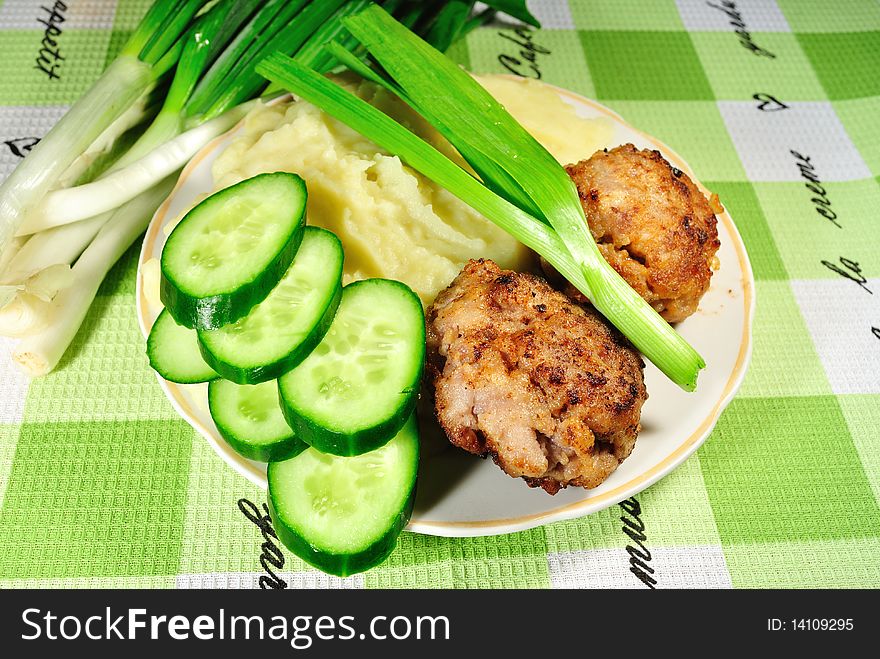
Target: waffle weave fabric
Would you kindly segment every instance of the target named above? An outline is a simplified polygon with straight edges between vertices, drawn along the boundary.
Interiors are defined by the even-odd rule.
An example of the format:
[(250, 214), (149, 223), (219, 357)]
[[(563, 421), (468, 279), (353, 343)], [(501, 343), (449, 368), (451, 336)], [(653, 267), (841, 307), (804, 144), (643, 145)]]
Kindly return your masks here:
[[(757, 302), (752, 363), (745, 382), (705, 445), (676, 471), (636, 497), (655, 587), (879, 587), (880, 568), (880, 328), (880, 298), (880, 3), (870, 0), (652, 0), (529, 0), (543, 27), (528, 34), (534, 65), (510, 24), (486, 25), (452, 48), (450, 55), (474, 72), (532, 75), (605, 104), (682, 155), (709, 189), (718, 193), (742, 233), (754, 268)], [(111, 271), (60, 369), (31, 383), (10, 362), (11, 342), (0, 340), (0, 587), (257, 587), (261, 531), (241, 513), (239, 500), (261, 502), (265, 495), (229, 468), (173, 410), (148, 367), (133, 305), (137, 246)], [(628, 510), (615, 506), (584, 518), (504, 536), (452, 539), (404, 533), (391, 559), (373, 571), (345, 579), (328, 577), (287, 553), (282, 577), (290, 587), (579, 587), (647, 587), (629, 568), (634, 539), (624, 532)], [(53, 0), (0, 0), (0, 178), (7, 176), (27, 149), (94, 80), (136, 24), (150, 0), (65, 0), (59, 42), (64, 57), (55, 79), (34, 65)], [(819, 217), (791, 151), (810, 155), (842, 228)], [(826, 266), (842, 258), (861, 264), (862, 286)]]

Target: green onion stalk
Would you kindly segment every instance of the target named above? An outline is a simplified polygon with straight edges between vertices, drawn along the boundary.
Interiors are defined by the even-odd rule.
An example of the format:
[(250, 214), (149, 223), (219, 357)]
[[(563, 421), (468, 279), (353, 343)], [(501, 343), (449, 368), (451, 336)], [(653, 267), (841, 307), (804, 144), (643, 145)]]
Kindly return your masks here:
[[(329, 39), (343, 36), (342, 20), (374, 3), (362, 0), (219, 0), (197, 18), (185, 34), (173, 44), (173, 52), (179, 53), (179, 60), (163, 106), (143, 136), (108, 172), (94, 181), (48, 192), (32, 209), (14, 234), (21, 236), (80, 221), (115, 208), (148, 189), (171, 172), (180, 168), (206, 143), (235, 124), (250, 106), (243, 105), (261, 94), (268, 83), (255, 72), (256, 65), (269, 54), (277, 51), (292, 54), (300, 60), (322, 68), (333, 61), (323, 49)], [(406, 9), (413, 18), (425, 22), (425, 29), (434, 29), (438, 21), (426, 21), (437, 2), (418, 2)], [(155, 44), (150, 41), (145, 48), (158, 52), (170, 39)]]
[(169, 20), (169, 16), (192, 17), (202, 6), (205, 0), (158, 0), (151, 8), (119, 55), (104, 72), (98, 80), (73, 106), (36, 146), (0, 186), (0, 254), (5, 250), (30, 211), (37, 205), (68, 169), (92, 144), (167, 72), (169, 64), (165, 56), (185, 27)]
[[(374, 3), (369, 0), (156, 0), (113, 63), (0, 186), (0, 334), (27, 337), (14, 357), (32, 376), (54, 369), (84, 318), (100, 279), (122, 252), (121, 241), (131, 243), (159, 203), (169, 181), (204, 144), (232, 127), (258, 102), (282, 93), (257, 73), (256, 66), (272, 52), (287, 53), (313, 70), (328, 72), (339, 64), (326, 47), (331, 41), (363, 57), (366, 52), (343, 22)], [(385, 0), (380, 4), (397, 17), (404, 17), (442, 48), (490, 17), (488, 13), (466, 18), (461, 6), (472, 4), (437, 0)], [(522, 2), (489, 2), (498, 8), (523, 18), (527, 13)]]
[[(189, 25), (189, 21), (204, 3), (166, 0), (153, 6), (139, 31), (110, 69), (133, 63), (152, 83), (176, 61), (176, 70), (163, 106), (145, 134), (113, 167), (113, 172), (79, 186), (50, 190), (46, 186), (71, 164), (54, 156), (55, 168), (40, 168), (47, 185), (32, 188), (25, 204), (20, 180), (40, 161), (41, 154), (58, 149), (39, 148), (35, 158), (29, 157), (4, 186), (12, 191), (0, 200), (18, 208), (15, 221), (6, 225), (13, 235), (22, 236), (82, 220), (112, 209), (136, 196), (185, 163), (202, 144), (226, 130), (239, 112), (236, 107), (260, 94), (267, 82), (254, 71), (257, 63), (274, 51), (286, 52), (323, 71), (332, 60), (323, 45), (337, 36), (350, 46), (353, 39), (344, 40), (342, 19), (374, 3), (362, 0), (216, 0)], [(385, 3), (403, 14), (405, 19), (418, 25), (444, 50), (463, 30), (471, 2), (443, 2)], [(89, 92), (74, 110), (91, 113), (88, 98), (112, 97), (123, 110), (133, 102), (125, 95), (107, 93), (118, 81), (118, 75), (104, 75), (109, 79)], [(75, 134), (79, 141), (65, 150), (71, 154), (84, 149), (96, 139), (93, 131), (69, 131), (67, 117), (55, 128), (65, 135)], [(143, 95), (144, 84), (131, 85), (131, 94)], [(167, 6), (166, 19), (159, 21), (157, 8)], [(167, 145), (185, 132), (188, 138), (176, 143), (176, 148)], [(140, 49), (140, 57), (154, 63), (150, 66), (130, 54)], [(117, 120), (120, 113), (114, 110), (112, 120)]]
[(482, 179), (478, 180), (388, 116), (289, 57), (274, 53), (257, 68), (263, 75), (339, 119), (453, 193), (542, 256), (591, 301), (656, 366), (684, 390), (694, 390), (699, 370), (706, 366), (701, 356), (622, 279), (601, 255), (591, 235), (574, 185), (558, 162), (508, 114), (481, 86), (449, 59), (401, 25), (379, 7), (372, 6), (342, 22), (381, 68), (371, 68), (344, 55), (345, 61), (410, 104), (453, 145)]
[(44, 308), (45, 325), (39, 330), (28, 334), (13, 351), (13, 359), (25, 373), (33, 377), (44, 375), (54, 369), (74, 339), (108, 271), (146, 228), (155, 211), (171, 190), (177, 178), (176, 172), (149, 190), (137, 196), (114, 211), (70, 270), (70, 282)]

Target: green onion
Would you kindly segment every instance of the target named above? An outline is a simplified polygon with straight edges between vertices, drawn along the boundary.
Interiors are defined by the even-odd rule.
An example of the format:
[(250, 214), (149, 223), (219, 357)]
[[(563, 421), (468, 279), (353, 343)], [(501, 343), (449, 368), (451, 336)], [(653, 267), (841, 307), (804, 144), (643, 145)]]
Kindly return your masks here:
[(334, 16), (317, 29), (296, 54), (295, 58), (304, 65), (320, 72), (329, 71), (333, 65), (333, 57), (327, 53), (325, 49), (327, 45), (338, 41), (347, 50), (356, 45), (356, 40), (348, 34), (342, 23), (342, 19), (360, 11), (370, 4), (373, 0), (354, 0), (341, 6)]
[(498, 10), (488, 7), (470, 18), (461, 29), (459, 33), (459, 39), (463, 39), (471, 32), (475, 29), (494, 20)]
[(43, 312), (46, 320), (45, 328), (24, 338), (13, 352), (13, 359), (30, 377), (43, 375), (54, 369), (74, 338), (103, 280), (112, 266), (125, 252), (132, 243), (145, 229), (156, 210), (171, 190), (177, 177), (176, 173), (117, 209), (100, 230), (94, 240), (78, 259), (70, 272), (72, 281), (54, 297)]
[(54, 183), (95, 140), (142, 95), (152, 81), (149, 65), (128, 57), (115, 60), (101, 77), (32, 150), (0, 186), (0, 252), (4, 249), (23, 221), (27, 212), (38, 203)]
[[(213, 118), (256, 94), (266, 86), (266, 81), (255, 72), (256, 64), (270, 53), (277, 51), (295, 54), (313, 33), (333, 15), (347, 0), (312, 0), (298, 14), (295, 21), (287, 19), (286, 24), (272, 37), (260, 42), (247, 56), (238, 62), (231, 72), (232, 79), (224, 84), (223, 92), (217, 96), (205, 112), (206, 117)], [(288, 6), (298, 5), (302, 0), (294, 1), (288, 0)]]
[(346, 25), (404, 93), (407, 101), (459, 151), (485, 182), (499, 194), (531, 214), (549, 221), (568, 247), (575, 259), (584, 266), (601, 257), (589, 232), (574, 184), (552, 155), (531, 136), (492, 96), (451, 60), (406, 29), (378, 7), (373, 6), (346, 21)]
[(444, 6), (438, 13), (425, 35), (425, 40), (441, 52), (446, 50), (452, 43), (458, 39), (469, 18), (475, 2), (474, 0), (453, 0)]
[[(202, 75), (186, 104), (187, 113), (193, 117), (205, 113), (217, 95), (222, 92), (224, 81), (229, 80), (235, 66), (243, 59), (250, 48), (267, 34), (273, 34), (278, 29), (273, 26), (285, 4), (285, 0), (267, 0), (243, 27), (223, 51)], [(305, 3), (301, 2), (290, 3), (291, 9), (298, 10)]]
[[(232, 127), (251, 106), (240, 104), (259, 90), (266, 82), (252, 70), (257, 59), (272, 44), (284, 43), (294, 51), (333, 8), (345, 0), (322, 1), (309, 4), (308, 0), (260, 2), (256, 0), (219, 0), (197, 19), (180, 41), (180, 60), (162, 109), (138, 142), (99, 180), (47, 193), (18, 229), (17, 234), (24, 235), (78, 221), (112, 209), (146, 191), (171, 172), (177, 170), (208, 141)], [(143, 49), (152, 53), (153, 45), (149, 42)], [(211, 103), (205, 110), (201, 103)], [(169, 21), (176, 26), (179, 20)]]
[(177, 71), (170, 88), (162, 111), (177, 114), (183, 113), (190, 98), (208, 66), (212, 64), (244, 25), (259, 8), (262, 4), (261, 0), (226, 0), (216, 4), (207, 12), (198, 18), (189, 31), (184, 42)]
[(272, 39), (308, 5), (309, 0), (268, 0), (205, 74), (190, 99), (187, 110), (192, 115), (207, 115), (212, 112), (221, 111), (220, 98), (227, 94), (228, 87), (242, 77), (248, 68), (255, 63), (257, 54), (268, 41)]
[(19, 229), (18, 235), (26, 235), (63, 225), (84, 220), (97, 214), (112, 210), (153, 187), (160, 180), (183, 167), (207, 142), (229, 130), (253, 108), (256, 100), (235, 107), (223, 114), (167, 141), (159, 141), (156, 148), (148, 149), (145, 155), (124, 167), (115, 168), (100, 179), (74, 188), (57, 190), (47, 195), (44, 201)]
[(151, 5), (120, 52), (120, 56), (136, 58), (149, 64), (154, 65), (166, 54), (155, 47), (158, 40), (158, 32), (166, 31), (166, 38), (169, 43), (174, 43), (183, 32), (186, 26), (178, 26), (177, 32), (172, 33), (168, 30), (170, 18), (185, 11), (189, 16), (193, 16), (207, 4), (207, 0), (158, 0)]
[[(141, 50), (138, 57), (142, 61), (154, 64), (161, 62), (168, 52), (175, 48), (180, 37), (186, 32), (191, 20), (202, 8), (207, 3), (188, 0), (173, 0), (169, 2), (160, 2), (153, 5), (142, 22), (145, 28), (151, 30), (151, 35)], [(161, 14), (154, 14), (153, 10), (158, 10)]]
[[(172, 31), (186, 29), (175, 23), (164, 25), (161, 17), (184, 11), (191, 16), (204, 5), (204, 0), (159, 0), (147, 14), (118, 58), (112, 62), (95, 84), (81, 97), (0, 186), (0, 254), (4, 251), (26, 216), (74, 162), (111, 125), (125, 113), (164, 72), (157, 65), (163, 54), (159, 52), (163, 44), (176, 41), (180, 35)], [(161, 27), (167, 31), (161, 40), (150, 38)], [(145, 57), (140, 57), (143, 49)]]
[[(370, 4), (369, 0), (157, 0), (149, 9), (115, 61), (0, 186), (0, 334), (41, 333), (43, 345), (34, 340), (24, 353), (40, 356), (20, 360), (32, 374), (54, 366), (61, 354), (50, 351), (45, 341), (55, 341), (54, 351), (63, 351), (81, 321), (91, 297), (94, 275), (85, 284), (82, 276), (91, 260), (90, 272), (99, 274), (117, 249), (92, 248), (108, 242), (108, 236), (126, 237), (127, 212), (146, 208), (144, 199), (154, 199), (163, 178), (180, 168), (207, 141), (236, 123), (267, 84), (254, 68), (264, 56), (276, 50), (296, 56), (313, 67), (327, 72), (337, 61), (323, 46), (336, 39), (352, 50), (363, 51), (341, 22)], [(419, 29), (428, 29), (428, 22), (441, 14), (446, 0), (402, 3), (398, 0), (385, 0), (382, 4), (393, 11), (409, 12)], [(96, 254), (104, 255), (95, 268)]]
[(371, 7), (344, 23), (386, 70), (385, 85), (403, 90), (404, 98), (449, 140), (484, 179), (485, 185), (382, 112), (287, 57), (275, 54), (260, 64), (258, 72), (339, 119), (459, 197), (543, 257), (593, 302), (599, 311), (618, 327), (650, 361), (683, 389), (694, 390), (699, 370), (706, 364), (693, 348), (604, 261), (588, 230), (575, 188), (561, 166), (495, 101), (464, 72), (405, 29), (378, 7)]
[[(85, 219), (112, 209), (146, 191), (169, 173), (178, 169), (206, 142), (235, 123), (241, 116), (242, 103), (259, 93), (267, 82), (255, 72), (255, 66), (265, 55), (279, 49), (306, 61), (313, 60), (324, 69), (335, 61), (328, 51), (317, 49), (316, 37), (342, 33), (342, 22), (373, 3), (362, 0), (270, 0), (264, 3), (253, 0), (219, 0), (194, 19), (192, 26), (170, 46), (171, 40), (165, 37), (147, 40), (140, 53), (154, 59), (161, 46), (179, 50), (180, 59), (163, 106), (151, 125), (135, 144), (98, 180), (47, 192), (29, 209), (26, 220), (18, 224), (14, 235), (25, 235)], [(418, 2), (399, 9), (424, 25), (444, 17), (443, 2)], [(169, 26), (179, 31), (182, 20), (179, 15), (159, 20), (150, 10), (144, 24), (158, 24), (157, 31)], [(196, 3), (189, 3), (183, 16), (193, 17)], [(449, 24), (443, 37), (444, 43), (457, 29)], [(130, 50), (134, 50), (143, 39), (138, 32)], [(528, 203), (527, 195), (519, 195), (520, 204)], [(167, 0), (172, 4), (181, 5), (184, 0)], [(462, 16), (459, 9), (456, 20), (460, 23)]]
[(106, 128), (92, 144), (71, 164), (60, 178), (56, 187), (63, 188), (84, 183), (95, 179), (116, 163), (136, 142), (157, 115), (164, 95), (167, 89), (167, 85), (151, 85), (145, 93), (116, 120)]

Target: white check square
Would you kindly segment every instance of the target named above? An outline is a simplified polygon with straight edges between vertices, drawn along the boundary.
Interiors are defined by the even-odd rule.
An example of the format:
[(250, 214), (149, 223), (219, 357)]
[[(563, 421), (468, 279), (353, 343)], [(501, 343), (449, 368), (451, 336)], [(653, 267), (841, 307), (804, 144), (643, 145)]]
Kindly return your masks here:
[(44, 31), (47, 27), (38, 21), (54, 22), (61, 30), (74, 29), (112, 29), (114, 21), (117, 0), (80, 0), (58, 3), (57, 13), (64, 18), (63, 22), (51, 19), (51, 12), (56, 4), (55, 0), (4, 0), (0, 6), (0, 24), (4, 29), (19, 30), (33, 30)]
[(18, 424), (22, 422), (26, 396), (29, 385), (29, 380), (14, 364), (12, 360), (12, 353), (16, 341), (5, 337), (0, 337), (0, 392), (0, 424)]
[[(834, 394), (857, 394), (880, 393), (880, 371), (877, 367), (880, 350), (880, 339), (872, 331), (872, 327), (880, 328), (880, 279), (870, 279), (864, 284), (873, 293), (869, 293), (854, 282), (841, 277), (837, 279), (817, 280), (793, 280), (790, 284)], [(829, 262), (835, 262), (833, 246), (829, 244)], [(835, 276), (829, 271), (829, 277)]]
[(18, 164), (31, 147), (35, 145), (35, 141), (45, 135), (67, 110), (67, 106), (0, 106), (0, 181), (6, 178)]
[(822, 181), (845, 181), (869, 178), (871, 174), (829, 102), (797, 102), (778, 99), (789, 105), (787, 109), (770, 112), (759, 111), (757, 102), (719, 101), (717, 105), (749, 179), (753, 181), (802, 181), (795, 152), (809, 157), (815, 169), (815, 175)]
[[(675, 0), (685, 27), (690, 31), (732, 31), (736, 28), (731, 21), (740, 21), (748, 32), (790, 32), (790, 26), (776, 3), (771, 0), (738, 0), (732, 3), (725, 0)], [(729, 8), (730, 3), (735, 8)]]
[[(599, 549), (547, 554), (552, 588), (631, 589), (649, 588), (630, 569), (630, 555), (625, 548)], [(731, 580), (721, 547), (713, 545), (693, 547), (650, 547), (650, 566), (654, 571), (649, 576), (656, 581), (655, 588), (732, 588)]]

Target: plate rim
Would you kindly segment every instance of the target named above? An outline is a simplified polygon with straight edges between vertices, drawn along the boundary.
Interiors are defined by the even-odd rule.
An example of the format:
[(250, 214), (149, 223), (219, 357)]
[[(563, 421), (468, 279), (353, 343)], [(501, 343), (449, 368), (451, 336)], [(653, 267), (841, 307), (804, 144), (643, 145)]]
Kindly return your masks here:
[[(450, 537), (466, 537), (499, 535), (526, 530), (554, 522), (575, 519), (607, 508), (646, 489), (682, 464), (704, 443), (716, 425), (721, 414), (734, 398), (743, 381), (751, 359), (753, 344), (753, 326), (756, 304), (754, 275), (743, 240), (726, 207), (718, 216), (733, 239), (734, 248), (742, 275), (744, 319), (742, 335), (736, 361), (719, 399), (699, 426), (669, 454), (663, 460), (610, 491), (545, 512), (491, 520), (450, 522), (426, 519), (412, 520), (406, 530), (427, 535)], [(139, 327), (144, 337), (148, 336), (148, 304), (143, 289), (142, 267), (149, 258), (159, 231), (163, 225), (172, 199), (202, 161), (243, 124), (244, 118), (231, 129), (207, 143), (184, 167), (174, 187), (152, 217), (141, 246), (137, 268), (135, 300)], [(254, 463), (238, 455), (227, 445), (219, 443), (213, 433), (199, 421), (180, 396), (181, 385), (168, 382), (156, 374), (158, 382), (177, 413), (204, 437), (225, 462), (237, 472), (262, 489), (266, 488), (265, 477)], [(576, 104), (585, 105), (621, 124), (656, 148), (679, 169), (687, 173), (704, 195), (711, 193), (695, 176), (693, 171), (680, 155), (658, 139), (633, 126), (611, 109), (593, 100), (552, 84), (542, 83)], [(277, 103), (290, 99), (293, 95), (286, 95), (272, 101)], [(506, 79), (525, 80), (518, 76), (503, 74)]]

